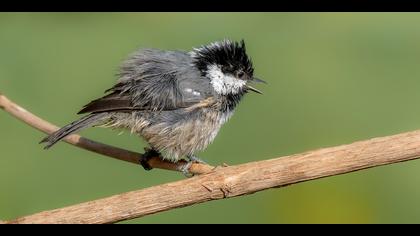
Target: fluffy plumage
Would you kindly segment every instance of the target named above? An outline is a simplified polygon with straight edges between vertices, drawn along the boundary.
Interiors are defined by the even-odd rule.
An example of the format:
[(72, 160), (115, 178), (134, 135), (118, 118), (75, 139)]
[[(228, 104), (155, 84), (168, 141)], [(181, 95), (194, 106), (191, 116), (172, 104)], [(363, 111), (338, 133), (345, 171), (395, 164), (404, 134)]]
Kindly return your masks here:
[(201, 47), (190, 52), (174, 51), (164, 51), (156, 49), (142, 49), (132, 54), (121, 66), (118, 81), (114, 86), (106, 91), (107, 95), (92, 101), (83, 107), (79, 114), (91, 113), (64, 127), (41, 141), (46, 143), (45, 148), (49, 148), (64, 137), (70, 134), (91, 126), (102, 126), (128, 129), (142, 137), (150, 144), (152, 148), (162, 153), (164, 158), (176, 161), (185, 156), (192, 156), (197, 152), (205, 149), (215, 138), (220, 128), (231, 116), (235, 107), (247, 91), (246, 83), (252, 80), (254, 71), (251, 61), (246, 54), (244, 42), (239, 43), (226, 40)]

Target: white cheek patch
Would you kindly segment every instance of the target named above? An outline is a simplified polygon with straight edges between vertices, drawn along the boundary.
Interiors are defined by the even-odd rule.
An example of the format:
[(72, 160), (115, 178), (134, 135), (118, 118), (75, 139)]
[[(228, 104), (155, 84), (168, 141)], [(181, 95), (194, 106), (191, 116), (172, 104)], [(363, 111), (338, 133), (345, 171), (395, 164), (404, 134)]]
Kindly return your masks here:
[(221, 70), (217, 65), (210, 65), (212, 66), (208, 66), (207, 74), (211, 81), (211, 83), (216, 92), (223, 95), (230, 94), (235, 94), (239, 92), (242, 87), (246, 84), (246, 81), (238, 79), (232, 76), (224, 74)]

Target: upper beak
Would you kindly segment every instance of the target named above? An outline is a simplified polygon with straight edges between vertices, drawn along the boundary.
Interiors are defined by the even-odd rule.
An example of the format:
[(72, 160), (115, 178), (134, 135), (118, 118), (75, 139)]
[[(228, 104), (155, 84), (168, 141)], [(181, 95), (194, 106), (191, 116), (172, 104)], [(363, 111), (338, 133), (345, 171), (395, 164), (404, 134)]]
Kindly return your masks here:
[(263, 80), (256, 77), (254, 77), (249, 81), (254, 82), (255, 82), (267, 84), (267, 82)]

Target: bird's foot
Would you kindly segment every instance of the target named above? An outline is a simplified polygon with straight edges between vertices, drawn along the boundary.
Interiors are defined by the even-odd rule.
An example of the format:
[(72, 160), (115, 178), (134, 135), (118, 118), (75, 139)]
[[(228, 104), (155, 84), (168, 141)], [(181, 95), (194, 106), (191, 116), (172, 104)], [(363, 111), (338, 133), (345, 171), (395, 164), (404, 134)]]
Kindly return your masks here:
[(184, 175), (185, 176), (189, 178), (194, 176), (194, 174), (189, 171), (190, 168), (193, 163), (207, 164), (206, 162), (195, 156), (190, 155), (192, 156), (187, 156), (187, 162), (181, 166), (180, 165), (179, 171), (183, 173)]
[(190, 168), (193, 162), (194, 161), (189, 161), (184, 164), (180, 166), (178, 170), (182, 173), (188, 178), (192, 177), (195, 175), (189, 171)]
[(143, 168), (148, 171), (149, 170), (153, 169), (154, 168), (150, 166), (148, 162), (152, 157), (156, 157), (160, 156), (160, 153), (157, 151), (153, 149), (149, 148), (144, 148), (145, 152), (140, 158), (140, 163)]

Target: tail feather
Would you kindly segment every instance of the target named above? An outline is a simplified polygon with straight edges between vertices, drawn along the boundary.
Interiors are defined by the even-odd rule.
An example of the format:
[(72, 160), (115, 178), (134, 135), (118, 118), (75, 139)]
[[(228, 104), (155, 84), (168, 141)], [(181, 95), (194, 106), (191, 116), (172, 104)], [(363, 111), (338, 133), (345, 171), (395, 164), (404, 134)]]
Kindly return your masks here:
[(43, 149), (47, 149), (49, 148), (62, 139), (69, 135), (85, 128), (87, 128), (101, 123), (108, 117), (108, 113), (94, 113), (83, 117), (65, 126), (53, 133), (41, 140), (40, 143), (46, 143), (46, 145)]

